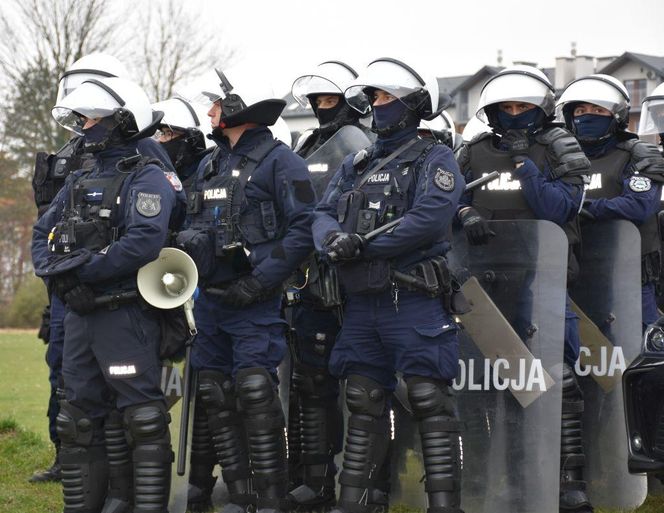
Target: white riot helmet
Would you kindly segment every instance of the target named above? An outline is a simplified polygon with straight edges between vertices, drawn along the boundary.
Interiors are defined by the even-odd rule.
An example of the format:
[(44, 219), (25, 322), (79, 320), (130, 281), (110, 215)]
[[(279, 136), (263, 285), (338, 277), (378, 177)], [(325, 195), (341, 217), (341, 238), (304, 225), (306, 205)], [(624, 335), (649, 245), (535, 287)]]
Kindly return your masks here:
[(190, 101), (180, 96), (174, 96), (173, 98), (152, 104), (153, 111), (162, 111), (164, 115), (160, 123), (160, 127), (167, 127), (187, 134), (191, 132), (199, 132), (203, 150), (208, 140), (212, 146), (214, 143), (205, 137), (211, 132), (211, 128), (207, 114), (207, 110), (204, 105)]
[(315, 96), (323, 94), (332, 95), (339, 95), (343, 97), (345, 91), (358, 76), (357, 72), (350, 66), (340, 61), (327, 61), (320, 64), (312, 71), (308, 74), (298, 77), (293, 83), (291, 92), (296, 101), (305, 109), (310, 103), (315, 112)]
[(420, 120), (418, 131), (421, 135), (431, 137), (441, 143), (446, 144), (452, 148), (454, 147), (455, 131), (455, 124), (448, 112), (444, 110), (432, 120)]
[(638, 131), (639, 136), (664, 133), (664, 84), (660, 84), (643, 100)]
[(474, 138), (480, 134), (485, 133), (490, 133), (492, 129), (488, 125), (477, 117), (473, 116), (468, 122), (464, 128), (462, 135), (463, 141), (469, 142)]
[(282, 99), (276, 98), (272, 88), (263, 80), (255, 80), (249, 81), (247, 76), (232, 72), (225, 72), (215, 68), (218, 82), (215, 86), (203, 91), (203, 95), (213, 102), (220, 101), (222, 110), (219, 128), (229, 128), (248, 123), (254, 123), (265, 126), (272, 126), (277, 120), (287, 103)]
[(495, 128), (500, 128), (497, 118), (498, 103), (510, 101), (529, 103), (541, 109), (543, 114), (539, 124), (543, 124), (545, 120), (552, 117), (554, 113), (555, 91), (549, 80), (543, 72), (535, 67), (523, 65), (518, 65), (506, 68), (489, 79), (484, 85), (481, 91), (476, 116), (482, 121)]
[(163, 112), (153, 112), (147, 96), (140, 86), (129, 80), (121, 78), (112, 78), (90, 79), (85, 81), (71, 93), (56, 104), (52, 111), (53, 118), (63, 127), (80, 135), (84, 135), (82, 128), (85, 121), (83, 117), (93, 119), (101, 119), (111, 132), (122, 141), (135, 140), (145, 136), (145, 132), (153, 131), (163, 115)]
[(575, 133), (573, 118), (573, 111), (576, 103), (588, 103), (600, 106), (610, 111), (615, 121), (615, 128), (608, 133), (613, 133), (616, 129), (623, 129), (627, 127), (630, 107), (630, 100), (628, 92), (622, 83), (614, 77), (603, 74), (593, 74), (575, 80), (568, 84), (556, 104), (559, 116), (563, 118), (568, 129)]
[(73, 63), (63, 74), (59, 80), (57, 98), (56, 102), (59, 102), (85, 81), (89, 79), (94, 79), (115, 77), (128, 78), (128, 73), (126, 67), (116, 57), (102, 53), (93, 53), (82, 57)]
[(420, 119), (430, 120), (436, 117), (444, 106), (439, 106), (439, 89), (437, 80), (431, 76), (424, 78), (412, 68), (401, 61), (386, 57), (373, 60), (344, 92), (348, 104), (363, 115), (371, 111), (372, 100), (371, 93), (377, 89), (386, 91), (401, 101)]

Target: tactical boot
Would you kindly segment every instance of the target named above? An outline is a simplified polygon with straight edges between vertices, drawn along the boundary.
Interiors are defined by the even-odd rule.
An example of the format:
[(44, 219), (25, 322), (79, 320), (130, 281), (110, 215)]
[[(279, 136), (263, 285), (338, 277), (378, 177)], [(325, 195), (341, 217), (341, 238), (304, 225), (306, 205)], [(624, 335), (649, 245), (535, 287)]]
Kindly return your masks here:
[(60, 451), (59, 445), (55, 445), (55, 452), (56, 450), (55, 458), (53, 464), (49, 468), (42, 471), (35, 472), (29, 480), (29, 482), (35, 483), (44, 482), (56, 482), (61, 481), (61, 467), (59, 455)]
[(251, 481), (251, 469), (249, 463), (249, 455), (243, 421), (237, 410), (235, 390), (229, 377), (220, 372), (204, 370), (199, 372), (199, 386), (196, 400), (201, 406), (207, 418), (211, 442), (216, 459), (222, 469), (222, 478), (228, 490), (229, 502), (222, 509), (222, 513), (241, 513), (249, 510), (256, 504), (256, 499), (252, 492)]
[(337, 506), (332, 512), (345, 513), (371, 513), (384, 507), (381, 503), (384, 496), (377, 488), (377, 480), (387, 456), (389, 445), (390, 427), (387, 404), (387, 394), (380, 384), (366, 377), (351, 374), (347, 379), (346, 402), (350, 413), (344, 451), (343, 468), (339, 478), (341, 487)]
[(131, 513), (133, 497), (133, 467), (131, 457), (131, 451), (126, 436), (123, 415), (119, 410), (113, 410), (106, 419), (104, 427), (106, 449), (109, 466), (109, 490), (101, 513)]
[(586, 483), (583, 477), (583, 471), (585, 463), (585, 458), (582, 440), (582, 416), (584, 408), (584, 404), (582, 392), (577, 382), (576, 376), (572, 368), (564, 363), (563, 374), (563, 389), (561, 435), (560, 497), (559, 502), (559, 509), (561, 513), (590, 513), (594, 511), (586, 492)]
[(289, 511), (289, 504), (286, 498), (288, 485), (285, 429), (285, 420), (280, 400), (275, 390), (273, 378), (266, 369), (256, 367), (240, 369), (236, 375), (238, 399), (245, 422), (250, 459), (252, 466), (253, 484), (256, 492), (258, 513), (275, 513)]
[(425, 489), (428, 501), (427, 513), (463, 513), (460, 507), (461, 473), (460, 441), (459, 434), (461, 425), (456, 416), (455, 399), (448, 385), (442, 381), (423, 377), (412, 377), (407, 379), (408, 397), (419, 426), (425, 475)]

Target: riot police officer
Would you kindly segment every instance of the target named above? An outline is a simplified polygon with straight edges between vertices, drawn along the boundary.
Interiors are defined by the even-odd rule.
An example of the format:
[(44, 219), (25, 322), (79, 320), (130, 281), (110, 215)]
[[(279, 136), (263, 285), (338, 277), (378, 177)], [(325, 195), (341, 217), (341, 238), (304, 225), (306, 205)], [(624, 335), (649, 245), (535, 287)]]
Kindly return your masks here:
[(660, 84), (643, 100), (638, 130), (639, 137), (650, 135), (659, 135), (659, 142), (660, 146), (664, 146), (664, 84)]
[[(56, 419), (59, 409), (58, 400), (64, 397), (61, 371), (62, 367), (62, 349), (64, 338), (63, 320), (65, 311), (61, 301), (53, 295), (43, 317), (43, 324), (41, 332), (46, 334), (45, 342), (48, 342), (46, 361), (49, 367), (49, 378), (51, 390), (47, 415), (49, 419), (49, 435), (56, 448), (56, 458), (52, 467), (42, 472), (35, 473), (29, 481), (33, 482), (60, 480), (60, 467), (58, 459), (59, 441), (56, 429)], [(70, 173), (75, 170), (90, 167), (93, 162), (92, 156), (83, 151), (83, 139), (78, 135), (74, 135), (65, 145), (54, 154), (37, 153), (34, 174), (32, 184), (39, 217), (44, 213)], [(124, 65), (113, 56), (101, 53), (94, 53), (85, 56), (73, 63), (60, 78), (58, 88), (57, 99), (61, 100), (85, 80), (109, 77), (127, 77), (127, 72)], [(168, 158), (152, 140), (140, 139), (138, 148), (144, 154), (158, 158), (170, 166)]]
[[(458, 156), (460, 167), (467, 180), (478, 178), (485, 172), (497, 170), (502, 172), (499, 181), (464, 197), (459, 208), (458, 218), (471, 244), (484, 244), (493, 235), (486, 220), (521, 219), (538, 219), (551, 221), (561, 226), (566, 234), (570, 245), (568, 271), (568, 283), (579, 272), (574, 250), (579, 243), (579, 227), (576, 216), (582, 201), (584, 182), (590, 166), (573, 136), (566, 129), (552, 125), (554, 110), (554, 89), (545, 75), (538, 69), (528, 66), (515, 66), (503, 70), (484, 84), (480, 97), (477, 117), (491, 126), (491, 132), (480, 133), (464, 146)], [(562, 421), (560, 511), (592, 511), (583, 480), (583, 449), (581, 445), (581, 394), (573, 369), (579, 353), (578, 317), (572, 311), (568, 303), (566, 307)]]
[[(294, 292), (286, 295), (292, 308), (286, 310), (292, 329), (292, 378), (289, 403), (289, 424), (288, 428), (290, 495), (293, 506), (308, 510), (313, 507), (327, 507), (335, 502), (335, 474), (334, 455), (342, 450), (343, 418), (338, 399), (339, 391), (338, 380), (330, 375), (327, 369), (331, 350), (340, 327), (339, 305), (320, 297), (314, 290), (324, 278), (321, 274), (324, 264), (312, 255), (305, 265), (306, 269), (297, 273), (293, 278)], [(321, 196), (345, 155), (370, 145), (365, 127), (359, 123), (362, 115), (346, 102), (343, 92), (358, 75), (353, 68), (341, 61), (326, 61), (317, 66), (315, 70), (296, 79), (292, 87), (292, 95), (302, 106), (311, 105), (320, 127), (301, 135), (294, 151), (308, 161), (317, 196)], [(321, 157), (311, 156), (317, 151)]]
[[(423, 439), (423, 456), (430, 511), (460, 512), (460, 482), (459, 425), (450, 386), (458, 370), (457, 327), (440, 295), (449, 285), (443, 254), (450, 248), (445, 237), (465, 184), (449, 147), (416, 136), (420, 119), (430, 119), (439, 114), (437, 81), (425, 78), (402, 61), (384, 57), (371, 62), (344, 94), (349, 104), (362, 113), (373, 111), (373, 130), (378, 134), (375, 142), (369, 149), (347, 157), (333, 178), (315, 212), (313, 230), (316, 248), (339, 262), (337, 270), (346, 296), (343, 325), (330, 357), (330, 372), (346, 381), (346, 403), (349, 410), (340, 495), (336, 512), (361, 512), (388, 505), (377, 487), (389, 447), (390, 431), (390, 397), (396, 383), (395, 372), (402, 371), (408, 387), (408, 396)], [(363, 235), (403, 215), (401, 225), (368, 241)]]
[(178, 241), (197, 263), (202, 289), (195, 310), (198, 333), (192, 352), (192, 367), (199, 373), (197, 400), (205, 411), (216, 454), (229, 494), (230, 503), (223, 510), (237, 513), (256, 503), (259, 511), (286, 511), (287, 478), (284, 415), (276, 388), (276, 368), (285, 354), (284, 322), (280, 315), (282, 284), (311, 250), (310, 218), (315, 196), (305, 162), (282, 143), (274, 139), (268, 127), (276, 122), (286, 103), (254, 83), (245, 83), (241, 75), (218, 71), (218, 80), (213, 89), (204, 92), (213, 103), (210, 112), (213, 139), (219, 147), (201, 162), (188, 203), (189, 229), (178, 234)]
[(178, 96), (166, 100), (152, 105), (153, 110), (164, 112), (164, 116), (161, 121), (156, 135), (156, 139), (167, 153), (187, 193), (194, 181), (196, 171), (207, 150), (209, 140), (206, 136), (211, 132), (203, 106)]
[(586, 191), (585, 209), (595, 220), (625, 219), (633, 222), (639, 229), (641, 236), (642, 268), (642, 322), (643, 330), (659, 318), (655, 294), (656, 283), (660, 280), (661, 262), (661, 241), (656, 213), (659, 209), (664, 172), (664, 162), (656, 146), (639, 140), (636, 135), (627, 131), (630, 102), (627, 90), (620, 81), (609, 75), (596, 74), (580, 78), (568, 84), (557, 103), (568, 129), (573, 132), (591, 163), (593, 175)]
[[(162, 113), (153, 113), (146, 95), (137, 85), (123, 78), (86, 79), (76, 90), (55, 104), (53, 114), (58, 123), (81, 136), (84, 150), (94, 156), (93, 168), (73, 173), (34, 228), (32, 253), (37, 274), (47, 278), (49, 287), (66, 305), (63, 371), (66, 399), (61, 402), (56, 424), (62, 445), (61, 465), (68, 478), (63, 483), (65, 512), (91, 511), (167, 512), (170, 484), (172, 453), (165, 400), (160, 385), (159, 341), (161, 336), (157, 312), (137, 301), (136, 273), (141, 266), (156, 258), (167, 239), (170, 227), (175, 229), (179, 183), (173, 184), (165, 177), (162, 167), (137, 153), (137, 138), (156, 125)], [(112, 473), (119, 469), (134, 479), (133, 497), (125, 503), (104, 504), (107, 495), (113, 496), (113, 488), (109, 491), (109, 466)], [(109, 433), (105, 420), (114, 408), (122, 415), (120, 433)], [(117, 436), (120, 453), (109, 446), (109, 435)]]

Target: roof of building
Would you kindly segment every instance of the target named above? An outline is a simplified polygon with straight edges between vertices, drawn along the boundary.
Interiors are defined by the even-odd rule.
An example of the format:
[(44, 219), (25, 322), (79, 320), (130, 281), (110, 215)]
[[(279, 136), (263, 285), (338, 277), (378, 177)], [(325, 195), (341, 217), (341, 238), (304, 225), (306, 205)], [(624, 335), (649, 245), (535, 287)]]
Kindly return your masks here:
[(664, 57), (658, 56), (654, 56), (631, 52), (626, 52), (596, 72), (606, 74), (610, 74), (622, 66), (627, 62), (631, 60), (635, 61), (649, 68), (660, 76), (664, 78)]

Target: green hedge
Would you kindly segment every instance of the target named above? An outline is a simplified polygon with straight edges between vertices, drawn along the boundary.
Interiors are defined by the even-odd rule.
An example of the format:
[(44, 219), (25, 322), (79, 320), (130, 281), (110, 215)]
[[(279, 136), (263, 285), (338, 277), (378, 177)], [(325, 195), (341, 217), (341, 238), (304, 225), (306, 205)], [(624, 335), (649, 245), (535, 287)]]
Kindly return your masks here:
[(34, 276), (27, 276), (17, 290), (8, 307), (0, 319), (0, 326), (4, 327), (21, 328), (36, 328), (40, 326), (42, 311), (48, 302), (48, 298), (45, 285), (41, 279)]

